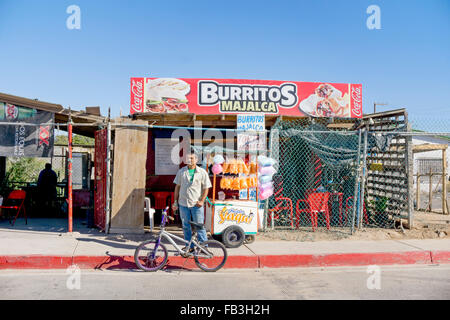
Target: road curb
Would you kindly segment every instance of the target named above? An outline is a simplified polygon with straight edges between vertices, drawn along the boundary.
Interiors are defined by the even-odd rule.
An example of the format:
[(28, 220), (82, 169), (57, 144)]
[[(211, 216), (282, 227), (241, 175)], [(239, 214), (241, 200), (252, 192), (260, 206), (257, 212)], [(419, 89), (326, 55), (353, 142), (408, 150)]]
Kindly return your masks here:
[[(411, 251), (409, 252), (395, 252), (320, 254), (321, 255), (302, 254), (280, 255), (229, 256), (224, 268), (255, 268), (312, 267), (345, 266), (386, 265), (427, 264), (450, 263), (450, 251)], [(82, 269), (136, 269), (133, 256), (54, 256), (32, 255), (24, 255), (22, 256), (0, 256), (0, 269), (65, 269), (72, 265), (76, 265)], [(193, 259), (187, 259), (177, 256), (170, 256), (166, 269), (198, 269)]]

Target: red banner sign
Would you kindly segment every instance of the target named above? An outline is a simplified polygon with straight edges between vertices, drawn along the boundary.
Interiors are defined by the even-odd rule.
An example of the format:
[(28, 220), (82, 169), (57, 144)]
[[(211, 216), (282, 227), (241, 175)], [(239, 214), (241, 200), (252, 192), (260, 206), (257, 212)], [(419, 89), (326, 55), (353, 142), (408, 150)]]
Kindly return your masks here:
[(130, 99), (130, 113), (172, 113), (187, 112), (197, 114), (219, 114), (258, 113), (295, 116), (362, 118), (362, 84), (346, 84), (284, 81), (220, 79), (136, 78), (131, 78)]

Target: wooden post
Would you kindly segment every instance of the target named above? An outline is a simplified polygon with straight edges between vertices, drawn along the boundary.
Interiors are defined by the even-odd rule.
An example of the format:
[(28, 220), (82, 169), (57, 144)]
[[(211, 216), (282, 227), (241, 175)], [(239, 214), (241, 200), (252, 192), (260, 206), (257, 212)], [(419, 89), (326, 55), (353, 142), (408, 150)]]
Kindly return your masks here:
[(443, 149), (442, 152), (442, 201), (442, 210), (443, 214), (449, 214), (447, 206), (447, 166), (446, 149)]
[(421, 174), (417, 173), (417, 180), (416, 185), (417, 183), (416, 192), (416, 210), (419, 210), (420, 208), (420, 175)]
[(430, 168), (429, 177), (429, 198), (428, 211), (431, 212), (432, 210), (432, 172)]

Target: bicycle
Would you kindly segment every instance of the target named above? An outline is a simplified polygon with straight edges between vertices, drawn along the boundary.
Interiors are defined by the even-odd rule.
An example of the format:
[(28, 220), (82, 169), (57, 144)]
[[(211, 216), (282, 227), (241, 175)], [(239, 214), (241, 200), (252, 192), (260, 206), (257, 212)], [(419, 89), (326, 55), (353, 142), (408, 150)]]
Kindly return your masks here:
[[(143, 242), (136, 248), (134, 256), (135, 263), (141, 270), (151, 272), (157, 271), (161, 269), (167, 264), (168, 258), (168, 252), (166, 247), (160, 240), (164, 238), (169, 241), (183, 258), (188, 258), (193, 257), (197, 266), (204, 271), (209, 272), (214, 272), (223, 267), (227, 259), (227, 249), (223, 244), (215, 240), (210, 240), (200, 243), (195, 240), (197, 233), (197, 228), (204, 226), (191, 220), (190, 223), (194, 230), (190, 242), (183, 239), (164, 230), (167, 218), (174, 220), (173, 217), (167, 216), (167, 211), (170, 207), (166, 207), (163, 211), (159, 234), (157, 239), (148, 240)], [(184, 250), (177, 245), (173, 239), (179, 240), (187, 245)], [(194, 246), (191, 253), (191, 245)]]

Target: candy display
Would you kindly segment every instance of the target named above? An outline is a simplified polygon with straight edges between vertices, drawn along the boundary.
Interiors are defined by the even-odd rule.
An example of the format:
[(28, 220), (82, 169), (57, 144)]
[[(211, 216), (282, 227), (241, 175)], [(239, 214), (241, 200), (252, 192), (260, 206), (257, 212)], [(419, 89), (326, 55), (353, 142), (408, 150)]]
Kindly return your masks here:
[(212, 172), (216, 175), (222, 174), (220, 182), (220, 189), (236, 191), (252, 188), (258, 188), (259, 199), (262, 200), (266, 199), (274, 193), (272, 178), (277, 171), (274, 167), (276, 161), (272, 158), (264, 156), (260, 156), (254, 161), (245, 162), (243, 158), (227, 157), (225, 158), (221, 155), (215, 155), (213, 158)]
[(258, 167), (259, 179), (258, 187), (259, 193), (259, 199), (264, 200), (270, 197), (274, 192), (273, 186), (272, 177), (276, 172), (276, 170), (273, 166), (277, 163), (274, 159), (264, 156), (259, 156), (258, 159), (259, 169)]

